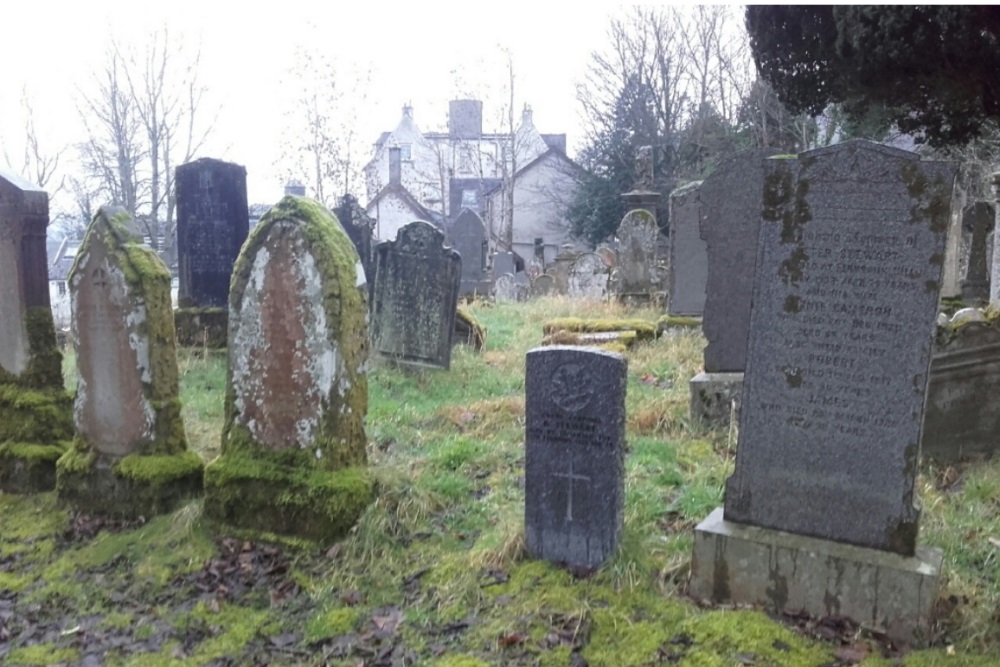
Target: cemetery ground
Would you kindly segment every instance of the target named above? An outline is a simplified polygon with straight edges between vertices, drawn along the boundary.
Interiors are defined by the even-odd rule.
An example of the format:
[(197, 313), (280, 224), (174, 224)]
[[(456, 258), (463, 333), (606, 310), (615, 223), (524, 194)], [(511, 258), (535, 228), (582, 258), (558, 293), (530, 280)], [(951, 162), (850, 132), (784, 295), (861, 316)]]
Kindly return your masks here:
[[(54, 493), (0, 497), (0, 663), (8, 665), (428, 665), (432, 667), (476, 667), (488, 665), (609, 666), (676, 664), (703, 667), (742, 665), (832, 666), (836, 665), (985, 666), (1000, 662), (1000, 461), (946, 469), (922, 468), (919, 486), (924, 507), (920, 541), (945, 549), (943, 588), (929, 648), (913, 651), (839, 619), (773, 618), (758, 610), (705, 610), (684, 597), (694, 525), (722, 502), (722, 489), (735, 457), (735, 432), (694, 428), (688, 420), (688, 380), (700, 371), (703, 337), (685, 330), (629, 350), (625, 520), (620, 549), (598, 572), (584, 577), (526, 557), (523, 544), (524, 354), (541, 342), (543, 322), (556, 316), (658, 318), (653, 309), (627, 311), (617, 305), (544, 298), (527, 303), (475, 304), (470, 309), (489, 330), (484, 352), (458, 346), (449, 371), (406, 371), (376, 362), (369, 376), (368, 453), (380, 494), (351, 534), (332, 548), (230, 532), (204, 520), (199, 499), (168, 515), (128, 524), (70, 515), (56, 506)], [(226, 358), (206, 350), (184, 350), (180, 359), (184, 417), (191, 447), (208, 460), (219, 453)]]

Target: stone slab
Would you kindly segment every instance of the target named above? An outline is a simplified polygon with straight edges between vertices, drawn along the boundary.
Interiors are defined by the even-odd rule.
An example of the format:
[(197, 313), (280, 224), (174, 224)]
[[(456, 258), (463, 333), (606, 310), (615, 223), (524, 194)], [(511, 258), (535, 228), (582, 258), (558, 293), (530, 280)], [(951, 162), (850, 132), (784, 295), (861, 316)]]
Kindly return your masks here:
[(702, 316), (704, 311), (708, 273), (707, 245), (700, 235), (700, 182), (694, 182), (676, 190), (670, 195), (670, 253), (668, 271), (668, 314), (678, 316)]
[(732, 418), (735, 418), (738, 424), (742, 400), (744, 373), (708, 373), (702, 372), (689, 380), (690, 396), (690, 416), (692, 422), (710, 427), (728, 427)]
[(887, 633), (891, 638), (917, 643), (925, 636), (932, 608), (937, 599), (943, 555), (941, 549), (920, 547), (912, 557), (726, 521), (720, 506), (696, 527), (693, 557), (688, 593), (696, 599), (719, 604), (750, 604), (792, 614), (804, 612), (814, 617), (845, 616), (866, 627)]

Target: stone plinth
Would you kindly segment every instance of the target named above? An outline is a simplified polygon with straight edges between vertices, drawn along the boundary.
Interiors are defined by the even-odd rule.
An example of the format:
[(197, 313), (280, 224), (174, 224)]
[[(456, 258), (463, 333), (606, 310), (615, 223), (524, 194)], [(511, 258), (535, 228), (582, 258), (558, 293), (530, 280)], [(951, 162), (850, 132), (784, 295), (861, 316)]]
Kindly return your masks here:
[(702, 372), (691, 379), (689, 383), (690, 391), (690, 414), (692, 422), (711, 427), (728, 427), (732, 417), (739, 421), (744, 373), (708, 373)]
[(846, 616), (867, 627), (887, 633), (892, 638), (910, 642), (919, 641), (927, 628), (932, 607), (937, 598), (942, 558), (941, 549), (919, 547), (915, 556), (906, 557), (893, 553), (726, 521), (720, 506), (696, 527), (692, 567), (688, 593), (696, 599), (719, 604), (747, 604), (760, 605), (775, 611), (795, 614), (803, 611), (814, 617)]

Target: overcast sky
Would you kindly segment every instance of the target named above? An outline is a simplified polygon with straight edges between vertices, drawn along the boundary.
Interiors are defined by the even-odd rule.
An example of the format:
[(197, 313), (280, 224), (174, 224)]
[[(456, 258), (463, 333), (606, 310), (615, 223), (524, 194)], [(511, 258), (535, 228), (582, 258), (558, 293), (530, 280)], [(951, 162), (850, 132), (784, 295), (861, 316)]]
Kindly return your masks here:
[[(412, 103), (418, 125), (425, 131), (444, 127), (448, 100), (468, 91), (502, 87), (500, 44), (510, 48), (516, 65), (516, 104), (530, 103), (539, 131), (568, 134), (570, 154), (579, 149), (582, 131), (574, 87), (582, 78), (592, 51), (605, 45), (608, 19), (624, 5), (604, 0), (558, 6), (554, 3), (466, 2), (303, 2), (299, 0), (253, 3), (174, 0), (157, 5), (121, 0), (25, 1), (4, 8), (0, 31), (0, 139), (19, 151), (20, 131), (19, 97), (25, 83), (34, 102), (40, 135), (53, 148), (80, 140), (84, 137), (76, 109), (79, 88), (87, 87), (93, 71), (103, 63), (106, 42), (112, 34), (124, 40), (140, 38), (166, 24), (172, 35), (202, 46), (201, 78), (209, 88), (209, 102), (222, 108), (206, 155), (242, 163), (248, 168), (250, 202), (273, 202), (281, 196), (281, 179), (275, 167), (283, 122), (280, 80), (287, 78), (296, 44), (324, 52), (344, 63), (354, 62), (373, 68), (368, 100), (358, 123), (367, 145), (375, 142), (380, 132), (396, 127), (403, 103)], [(498, 111), (487, 106), (483, 114), (488, 120)]]

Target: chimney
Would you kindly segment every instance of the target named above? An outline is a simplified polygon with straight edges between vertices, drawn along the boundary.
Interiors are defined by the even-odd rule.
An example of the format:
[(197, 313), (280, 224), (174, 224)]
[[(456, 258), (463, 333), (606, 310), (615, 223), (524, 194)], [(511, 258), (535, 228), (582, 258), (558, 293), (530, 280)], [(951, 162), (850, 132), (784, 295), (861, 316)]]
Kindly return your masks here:
[(403, 105), (403, 115), (408, 117), (413, 118), (413, 107), (409, 104)]
[(451, 139), (479, 139), (482, 135), (482, 102), (478, 100), (450, 100), (449, 105), (449, 115), (448, 119), (449, 135)]
[(525, 104), (522, 114), (522, 119), (521, 124), (525, 127), (529, 127), (533, 125), (533, 113), (531, 108), (529, 105)]
[(401, 150), (399, 146), (389, 147), (389, 185), (401, 185)]
[(306, 193), (305, 185), (298, 181), (294, 180), (286, 183), (284, 191), (285, 195), (291, 195), (305, 197)]

